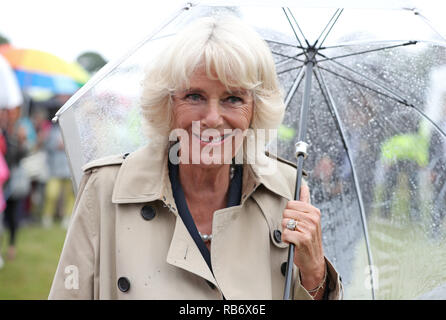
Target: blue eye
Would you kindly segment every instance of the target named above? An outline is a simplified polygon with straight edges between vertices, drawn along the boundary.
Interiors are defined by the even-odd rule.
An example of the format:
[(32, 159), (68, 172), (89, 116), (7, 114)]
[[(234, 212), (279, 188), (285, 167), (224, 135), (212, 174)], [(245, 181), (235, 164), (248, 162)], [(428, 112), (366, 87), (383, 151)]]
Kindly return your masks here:
[(224, 102), (225, 102), (235, 105), (243, 104), (244, 102), (245, 101), (241, 98), (236, 96), (230, 96), (226, 98), (225, 97)]
[(202, 95), (195, 93), (189, 93), (191, 94), (187, 94), (185, 97), (186, 100), (189, 100), (194, 102), (198, 102), (204, 99), (202, 96)]

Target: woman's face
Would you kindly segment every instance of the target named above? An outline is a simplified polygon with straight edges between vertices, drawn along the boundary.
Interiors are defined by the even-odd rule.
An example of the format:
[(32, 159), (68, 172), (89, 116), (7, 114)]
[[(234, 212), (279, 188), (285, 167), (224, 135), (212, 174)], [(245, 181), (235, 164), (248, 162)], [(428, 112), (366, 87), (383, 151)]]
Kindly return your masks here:
[(231, 162), (243, 140), (243, 134), (249, 127), (252, 119), (253, 109), (253, 101), (252, 94), (248, 91), (236, 88), (227, 89), (220, 81), (209, 79), (203, 66), (197, 69), (190, 78), (190, 88), (177, 90), (173, 97), (173, 128), (180, 132), (181, 145), (180, 150), (182, 163), (190, 163), (213, 166)]

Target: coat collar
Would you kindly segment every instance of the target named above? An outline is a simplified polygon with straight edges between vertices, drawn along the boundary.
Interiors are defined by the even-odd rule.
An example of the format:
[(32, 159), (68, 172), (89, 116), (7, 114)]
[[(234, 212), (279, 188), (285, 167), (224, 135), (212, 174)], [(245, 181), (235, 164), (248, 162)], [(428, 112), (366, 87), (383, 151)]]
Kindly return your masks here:
[[(167, 157), (168, 155), (167, 148), (149, 144), (132, 153), (123, 161), (114, 186), (112, 198), (112, 202), (116, 204), (133, 203), (143, 203), (158, 200), (163, 201), (166, 205), (171, 206), (176, 210), (168, 174)], [(243, 177), (242, 198), (242, 204), (258, 186), (263, 185), (272, 192), (289, 200), (293, 199), (293, 186), (289, 184), (292, 180), (288, 175), (293, 173), (292, 167), (288, 164), (284, 164), (282, 160), (270, 155), (263, 155), (258, 163), (245, 165)], [(290, 167), (288, 171), (283, 169), (284, 166)]]
[(165, 197), (167, 186), (170, 188), (170, 184), (168, 176), (167, 159), (167, 153), (163, 147), (158, 147), (149, 144), (129, 154), (123, 162), (119, 171), (114, 185), (112, 197), (112, 202), (117, 204), (134, 203), (141, 203), (150, 202), (159, 199), (163, 200), (163, 196)]

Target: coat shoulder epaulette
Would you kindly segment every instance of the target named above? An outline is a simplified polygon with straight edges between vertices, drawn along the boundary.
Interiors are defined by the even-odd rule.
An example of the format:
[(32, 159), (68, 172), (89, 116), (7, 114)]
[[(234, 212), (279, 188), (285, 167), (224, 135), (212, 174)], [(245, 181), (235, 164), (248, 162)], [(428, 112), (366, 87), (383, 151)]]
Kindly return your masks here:
[[(297, 169), (297, 164), (294, 162), (289, 161), (274, 154), (267, 151), (264, 153), (269, 157), (278, 161), (284, 164), (286, 164), (294, 168), (295, 169)], [(305, 170), (301, 170), (303, 171), (303, 176), (308, 177), (308, 175), (306, 171)]]
[(120, 154), (103, 157), (92, 161), (86, 164), (81, 168), (84, 172), (92, 169), (101, 167), (106, 166), (121, 165), (125, 159), (128, 155), (128, 153), (124, 153), (126, 154)]
[(294, 167), (295, 168), (297, 168), (297, 165), (294, 163), (278, 156), (274, 154), (269, 152), (270, 151), (266, 151), (265, 154), (269, 157), (276, 160)]

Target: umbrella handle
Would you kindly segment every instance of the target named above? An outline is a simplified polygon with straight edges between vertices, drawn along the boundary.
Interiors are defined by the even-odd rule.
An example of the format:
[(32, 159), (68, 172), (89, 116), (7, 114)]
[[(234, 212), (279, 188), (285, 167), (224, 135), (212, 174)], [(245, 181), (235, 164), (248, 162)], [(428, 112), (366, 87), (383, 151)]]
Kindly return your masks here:
[[(303, 164), (304, 160), (307, 156), (306, 151), (307, 144), (303, 142), (299, 142), (296, 144), (297, 164), (296, 186), (294, 198), (298, 202), (300, 199), (300, 191), (302, 183), (303, 168)], [(291, 289), (293, 280), (292, 269), (293, 271), (295, 244), (290, 243), (288, 251), (288, 257), (286, 267), (285, 280), (284, 295), (283, 300), (291, 300)]]
[[(300, 200), (300, 192), (302, 180), (303, 168), (303, 164), (304, 160), (307, 156), (307, 148), (308, 144), (302, 141), (306, 138), (307, 126), (308, 111), (310, 100), (310, 96), (313, 68), (315, 64), (315, 60), (314, 59), (316, 52), (313, 48), (308, 48), (305, 63), (305, 80), (303, 96), (299, 122), (298, 142), (296, 144), (297, 171), (296, 178), (296, 185), (294, 199), (298, 201)], [(284, 293), (283, 300), (291, 300), (291, 289), (293, 281), (292, 273), (294, 262), (294, 257), (295, 245), (290, 243), (289, 247), (287, 264), (286, 267)]]

